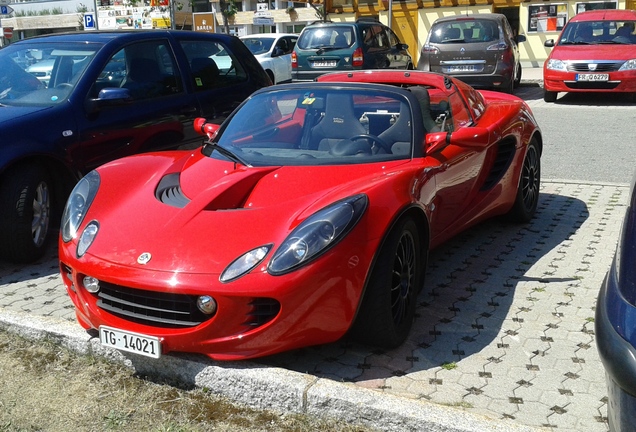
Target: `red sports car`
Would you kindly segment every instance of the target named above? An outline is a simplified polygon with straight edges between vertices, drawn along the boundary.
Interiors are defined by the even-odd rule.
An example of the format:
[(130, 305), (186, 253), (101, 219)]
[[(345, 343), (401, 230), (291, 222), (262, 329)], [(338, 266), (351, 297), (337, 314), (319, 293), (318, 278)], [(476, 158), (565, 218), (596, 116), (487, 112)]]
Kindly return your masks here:
[(553, 48), (544, 65), (543, 73), (544, 81), (544, 99), (547, 103), (556, 101), (559, 92), (619, 92), (636, 94), (636, 10), (594, 10), (580, 13), (574, 16), (563, 29), (556, 44), (552, 39), (546, 41), (544, 45)]
[(324, 75), (319, 81), (275, 86), (254, 93), (220, 126), (198, 119), (194, 127), (210, 138), (199, 150), (142, 154), (106, 164), (86, 175), (76, 186), (65, 207), (59, 244), (61, 273), (82, 327), (99, 330), (102, 345), (153, 357), (170, 352), (198, 352), (220, 360), (254, 358), (300, 347), (333, 342), (348, 334), (361, 342), (389, 348), (400, 345), (409, 335), (430, 249), (470, 226), (490, 217), (507, 214), (512, 220), (528, 221), (537, 209), (543, 137), (528, 105), (515, 96), (489, 91), (478, 92), (462, 82), (443, 75), (418, 71), (362, 71)]

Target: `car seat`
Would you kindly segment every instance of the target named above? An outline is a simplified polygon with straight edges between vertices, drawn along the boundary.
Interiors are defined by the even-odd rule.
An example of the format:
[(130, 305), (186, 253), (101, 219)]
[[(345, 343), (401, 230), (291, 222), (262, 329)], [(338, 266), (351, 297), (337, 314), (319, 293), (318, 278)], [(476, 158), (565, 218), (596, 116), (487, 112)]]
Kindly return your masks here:
[(310, 149), (325, 150), (330, 150), (335, 144), (344, 139), (347, 139), (360, 134), (366, 134), (367, 130), (360, 122), (355, 113), (351, 94), (347, 94), (331, 93), (326, 96), (324, 115), (319, 123), (311, 129), (308, 145)]
[(334, 47), (339, 48), (344, 48), (348, 46), (347, 40), (345, 36), (342, 34), (338, 34), (335, 39), (334, 43)]
[(575, 41), (586, 42), (592, 42), (594, 38), (593, 35), (593, 28), (589, 25), (585, 24), (587, 25), (583, 25), (579, 26), (576, 35)]
[(379, 135), (379, 138), (386, 142), (390, 146), (392, 154), (407, 155), (410, 151), (412, 143), (412, 138), (411, 115), (410, 109), (407, 103), (403, 102), (400, 105), (399, 116), (393, 125)]
[(439, 132), (441, 130), (432, 117), (430, 105), (430, 96), (428, 91), (426, 88), (418, 86), (413, 86), (408, 89), (415, 95), (419, 103), (422, 115), (424, 127), (427, 133), (435, 132)]
[(445, 30), (445, 31), (442, 37), (442, 41), (453, 40), (461, 39), (461, 31), (459, 28), (455, 27), (450, 27)]
[(156, 96), (161, 94), (163, 89), (161, 82), (161, 75), (159, 67), (156, 61), (151, 59), (138, 57), (131, 60), (129, 69), (126, 77), (120, 87), (129, 89), (132, 97), (135, 99), (141, 99)]
[(57, 63), (54, 69), (55, 73), (51, 77), (49, 87), (53, 88), (62, 85), (71, 83), (73, 72), (73, 66), (74, 62), (72, 57), (67, 56), (63, 56), (58, 58), (56, 62)]
[(200, 89), (208, 89), (214, 87), (220, 74), (218, 66), (212, 58), (206, 57), (194, 58), (191, 61), (191, 69), (194, 82), (195, 88)]

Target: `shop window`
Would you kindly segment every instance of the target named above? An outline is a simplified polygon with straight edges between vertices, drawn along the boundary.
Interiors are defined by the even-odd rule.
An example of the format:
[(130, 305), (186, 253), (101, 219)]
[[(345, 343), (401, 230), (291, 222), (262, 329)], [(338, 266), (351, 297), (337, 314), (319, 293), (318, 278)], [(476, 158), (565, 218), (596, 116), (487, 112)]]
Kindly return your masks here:
[(568, 20), (567, 4), (563, 3), (551, 4), (531, 5), (528, 7), (529, 11), (529, 15), (528, 32), (554, 32), (562, 30)]
[(294, 24), (292, 25), (286, 25), (285, 30), (285, 32), (299, 34), (305, 26), (305, 24)]
[(582, 12), (591, 10), (608, 9), (617, 9), (617, 5), (616, 2), (591, 2), (587, 3), (576, 3), (576, 12), (577, 14)]
[(332, 5), (333, 8), (341, 7), (339, 8), (347, 7), (352, 8), (353, 6), (353, 1), (351, 0), (333, 0)]

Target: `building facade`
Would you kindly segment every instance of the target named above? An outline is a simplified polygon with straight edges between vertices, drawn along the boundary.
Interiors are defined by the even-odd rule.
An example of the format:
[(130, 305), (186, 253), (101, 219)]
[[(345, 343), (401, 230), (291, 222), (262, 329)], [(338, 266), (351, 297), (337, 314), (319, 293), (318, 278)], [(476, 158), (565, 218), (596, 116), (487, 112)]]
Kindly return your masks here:
[[(25, 1), (10, 4), (14, 12), (9, 16), (0, 16), (0, 25), (14, 29), (12, 38), (3, 40), (4, 44), (34, 35), (73, 30), (83, 30), (83, 12), (95, 13), (101, 28), (146, 28), (169, 27), (180, 29), (193, 29), (193, 13), (212, 12), (215, 17), (215, 32), (227, 32), (238, 36), (255, 33), (276, 32), (299, 33), (305, 25), (322, 19), (317, 11), (325, 7), (330, 21), (354, 21), (361, 17), (373, 17), (390, 26), (408, 46), (412, 57), (417, 61), (419, 53), (433, 22), (439, 17), (457, 15), (487, 13), (491, 12), (505, 14), (515, 32), (526, 35), (526, 41), (519, 45), (524, 66), (541, 67), (549, 52), (543, 43), (549, 39), (556, 39), (561, 29), (571, 17), (585, 10), (606, 8), (619, 9), (636, 9), (636, 0), (598, 1), (475, 0), (323, 0), (318, 0), (311, 4), (300, 2), (258, 0), (226, 1), (225, 5), (231, 4), (235, 13), (226, 20), (220, 12), (221, 3), (196, 0), (185, 4), (177, 0), (111, 0), (97, 0), (95, 4), (86, 5), (79, 0), (37, 1)], [(38, 13), (55, 10), (57, 14)]]

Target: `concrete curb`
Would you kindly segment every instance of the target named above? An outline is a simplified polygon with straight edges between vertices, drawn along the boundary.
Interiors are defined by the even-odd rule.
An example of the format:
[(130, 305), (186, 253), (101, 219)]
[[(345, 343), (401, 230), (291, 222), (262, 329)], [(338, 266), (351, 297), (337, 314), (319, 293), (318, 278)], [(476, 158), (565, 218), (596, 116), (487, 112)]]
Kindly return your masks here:
[(158, 360), (150, 360), (136, 355), (103, 348), (97, 339), (91, 336), (78, 325), (64, 320), (21, 313), (0, 308), (0, 328), (31, 340), (48, 339), (82, 355), (92, 355), (125, 365), (141, 375), (167, 378), (184, 385), (207, 389), (212, 393), (253, 408), (270, 410), (281, 413), (300, 413), (323, 418), (335, 418), (377, 430), (391, 431), (464, 432), (530, 432), (544, 430), (517, 424), (511, 421), (484, 417), (421, 400), (413, 400), (376, 392), (350, 385), (274, 367), (266, 367), (248, 362), (217, 363), (204, 357), (167, 355)]

